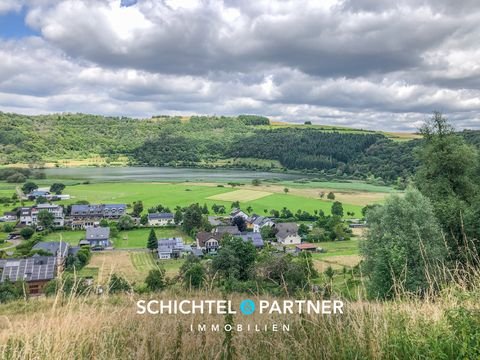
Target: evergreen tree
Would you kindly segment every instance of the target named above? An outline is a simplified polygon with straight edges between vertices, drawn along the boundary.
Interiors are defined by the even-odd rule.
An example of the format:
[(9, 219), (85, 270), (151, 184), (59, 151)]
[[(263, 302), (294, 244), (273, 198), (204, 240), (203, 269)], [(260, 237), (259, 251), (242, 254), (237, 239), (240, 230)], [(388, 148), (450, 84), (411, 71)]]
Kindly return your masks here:
[(158, 248), (158, 240), (155, 233), (154, 229), (152, 228), (150, 231), (147, 243), (147, 248), (153, 252), (157, 250)]

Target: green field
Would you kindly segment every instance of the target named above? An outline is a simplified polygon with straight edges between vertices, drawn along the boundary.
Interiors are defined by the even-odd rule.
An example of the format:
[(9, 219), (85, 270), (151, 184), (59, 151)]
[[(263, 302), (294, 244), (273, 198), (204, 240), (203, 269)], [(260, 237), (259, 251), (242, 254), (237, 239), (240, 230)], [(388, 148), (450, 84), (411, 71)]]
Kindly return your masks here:
[[(115, 248), (122, 249), (146, 248), (147, 240), (150, 232), (150, 228), (143, 228), (141, 229), (136, 229), (129, 231), (124, 231), (120, 232), (118, 237), (112, 239)], [(179, 229), (177, 228), (155, 228), (155, 232), (158, 239), (163, 238), (182, 237), (185, 243), (192, 243), (193, 239), (188, 235)]]
[(145, 274), (145, 277), (149, 270), (156, 269), (160, 266), (165, 269), (166, 275), (171, 277), (178, 275), (180, 268), (184, 262), (184, 259), (172, 260), (156, 260), (152, 254), (148, 252), (130, 252), (130, 258), (132, 263), (135, 269)]
[[(206, 204), (210, 207), (215, 203), (224, 205), (230, 210), (231, 202), (207, 199), (211, 196), (237, 190), (239, 188), (204, 186), (199, 185), (177, 184), (140, 183), (134, 182), (130, 183), (99, 183), (66, 187), (65, 193), (71, 194), (73, 198), (65, 203), (72, 203), (79, 200), (87, 200), (92, 203), (125, 203), (129, 204), (142, 199), (145, 209), (161, 204), (172, 209), (176, 206), (186, 206), (192, 203)], [(308, 211), (321, 210), (328, 214), (333, 204), (329, 201), (288, 194), (271, 193), (271, 195), (252, 201), (244, 202), (240, 201), (241, 207), (245, 209), (250, 205), (255, 213), (264, 214), (264, 210), (270, 211), (272, 209), (281, 210), (284, 206), (294, 212), (299, 209)], [(352, 211), (358, 216), (361, 212), (362, 206), (343, 203), (345, 212)]]
[(63, 241), (73, 246), (77, 246), (80, 240), (84, 239), (85, 237), (85, 231), (61, 231), (59, 232), (53, 232), (45, 236), (43, 241)]

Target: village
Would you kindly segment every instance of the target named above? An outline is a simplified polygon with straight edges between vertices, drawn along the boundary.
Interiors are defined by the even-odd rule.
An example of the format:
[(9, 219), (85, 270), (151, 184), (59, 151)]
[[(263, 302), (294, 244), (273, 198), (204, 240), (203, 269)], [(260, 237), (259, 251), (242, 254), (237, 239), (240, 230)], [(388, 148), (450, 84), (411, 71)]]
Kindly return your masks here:
[[(28, 243), (32, 247), (19, 255), (12, 247), (4, 249), (3, 257), (0, 261), (1, 283), (23, 281), (28, 285), (28, 292), (31, 296), (42, 295), (45, 285), (56, 278), (60, 273), (75, 266), (79, 269), (87, 264), (92, 253), (103, 252), (120, 256), (121, 248), (117, 249), (113, 238), (118, 236), (118, 229), (151, 229), (150, 236), (145, 238), (144, 247), (135, 250), (150, 252), (159, 265), (168, 260), (185, 258), (191, 256), (201, 259), (214, 257), (222, 247), (222, 239), (229, 236), (241, 239), (252, 244), (259, 251), (267, 245), (279, 253), (290, 253), (294, 255), (303, 252), (322, 252), (326, 250), (307, 240), (305, 224), (246, 212), (234, 206), (240, 203), (233, 203), (230, 213), (215, 216), (202, 214), (206, 224), (193, 229), (182, 236), (161, 237), (157, 239), (153, 229), (177, 229), (181, 235), (186, 214), (177, 209), (175, 213), (161, 206), (144, 212), (141, 201), (131, 204), (89, 204), (81, 201), (67, 206), (54, 202), (70, 199), (70, 195), (53, 194), (47, 189), (34, 189), (27, 194), (21, 194), (23, 200), (36, 202), (31, 206), (24, 206), (15, 211), (5, 212), (0, 221), (14, 225), (8, 236), (8, 240), (17, 244), (17, 249)], [(51, 235), (66, 232), (78, 233), (82, 232), (83, 236), (77, 243), (70, 241), (51, 241)], [(364, 225), (361, 223), (349, 223), (350, 229)], [(35, 232), (37, 236), (28, 241)], [(90, 284), (94, 281), (88, 278)]]

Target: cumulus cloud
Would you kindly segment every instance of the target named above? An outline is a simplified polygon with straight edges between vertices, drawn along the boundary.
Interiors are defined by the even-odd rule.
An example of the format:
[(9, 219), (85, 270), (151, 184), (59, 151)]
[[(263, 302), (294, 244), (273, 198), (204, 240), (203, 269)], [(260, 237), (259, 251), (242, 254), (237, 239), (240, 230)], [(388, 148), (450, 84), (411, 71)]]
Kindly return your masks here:
[[(434, 110), (444, 111), (460, 127), (480, 127), (480, 67), (477, 60), (480, 53), (477, 36), (480, 30), (480, 13), (474, 0), (459, 3), (447, 0), (400, 0), (396, 1), (350, 0), (243, 1), (235, 0), (128, 0), (25, 0), (26, 23), (42, 35), (38, 37), (3, 41), (0, 46), (3, 63), (0, 69), (0, 108), (30, 112), (79, 111), (143, 117), (155, 114), (182, 114), (186, 113), (219, 114), (259, 113), (281, 120), (347, 125), (378, 129), (413, 130)], [(1, 1), (0, 11), (11, 11), (18, 2)]]

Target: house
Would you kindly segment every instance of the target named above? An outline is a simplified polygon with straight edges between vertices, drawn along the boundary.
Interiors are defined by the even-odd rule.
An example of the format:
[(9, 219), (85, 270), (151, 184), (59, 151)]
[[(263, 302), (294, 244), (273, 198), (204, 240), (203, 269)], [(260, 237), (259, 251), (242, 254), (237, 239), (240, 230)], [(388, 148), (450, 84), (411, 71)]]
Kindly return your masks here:
[(88, 245), (92, 247), (92, 250), (100, 250), (110, 246), (111, 244), (109, 239), (110, 233), (110, 227), (86, 227), (86, 235), (84, 240), (80, 241), (79, 246)]
[(222, 237), (222, 235), (217, 233), (213, 234), (209, 232), (200, 231), (202, 232), (198, 232), (196, 236), (196, 240), (197, 248), (205, 251), (206, 253), (215, 252), (217, 251), (220, 245), (220, 241)]
[(57, 269), (57, 260), (55, 256), (42, 256), (34, 255), (33, 257), (22, 259), (4, 259), (0, 260), (0, 267), (1, 273), (0, 282), (4, 282), (8, 280), (14, 282), (21, 281), (25, 281), (28, 287), (28, 291), (29, 295), (33, 296), (42, 294), (44, 287), (48, 282), (56, 277)]
[(220, 234), (218, 235), (222, 236), (225, 234), (236, 235), (240, 235), (241, 233), (238, 228), (237, 226), (218, 226), (212, 231), (216, 234)]
[(276, 233), (276, 237), (278, 242), (285, 245), (292, 244), (301, 244), (301, 238), (298, 233), (298, 227), (296, 223), (279, 223), (275, 225)]
[(230, 214), (231, 219), (233, 219), (237, 217), (241, 217), (246, 221), (249, 217), (246, 213), (241, 210), (237, 208), (236, 208), (232, 210)]
[(308, 251), (316, 252), (317, 250), (317, 246), (313, 244), (305, 242), (303, 243), (301, 243), (295, 246), (295, 252), (299, 252)]
[(70, 247), (68, 243), (61, 241), (63, 242), (39, 242), (33, 246), (32, 250), (41, 250), (45, 252), (49, 253), (57, 258), (57, 264), (63, 264), (65, 260), (69, 253), (69, 249)]
[(204, 256), (204, 255), (203, 251), (195, 246), (185, 245), (184, 252), (187, 253), (194, 255), (195, 257), (199, 257), (199, 258)]
[(31, 212), (32, 224), (36, 226), (38, 225), (38, 214), (42, 211), (46, 211), (50, 213), (54, 216), (54, 227), (64, 227), (64, 216), (63, 207), (58, 205), (48, 204), (39, 204), (31, 208)]
[(185, 250), (185, 246), (182, 238), (172, 238), (166, 238), (158, 240), (158, 259), (167, 259), (176, 258), (180, 257)]
[(27, 196), (29, 200), (35, 200), (40, 197), (46, 198), (46, 199), (50, 200), (52, 196), (50, 192), (46, 190), (38, 189), (37, 189), (28, 194)]
[(71, 225), (72, 229), (83, 229), (90, 227), (97, 226), (102, 219), (117, 220), (126, 213), (126, 204), (101, 204), (99, 205), (72, 205), (70, 214), (71, 220)]
[(17, 220), (17, 213), (15, 212), (4, 212), (4, 216), (1, 219), (6, 222), (12, 222)]
[(246, 232), (248, 233), (243, 233), (240, 235), (239, 235), (235, 237), (239, 237), (246, 242), (251, 241), (256, 248), (263, 248), (264, 244), (264, 242), (262, 237), (260, 233), (250, 232)]
[(222, 218), (217, 216), (208, 216), (208, 221), (210, 224), (211, 225), (215, 227), (218, 226), (225, 224), (225, 219)]
[(254, 230), (252, 231), (255, 232), (259, 233), (261, 229), (262, 228), (266, 226), (272, 227), (276, 224), (270, 218), (257, 215), (254, 214), (254, 215), (247, 220), (247, 227)]
[(50, 213), (54, 216), (54, 227), (64, 227), (64, 218), (63, 207), (58, 205), (48, 204), (40, 204), (30, 208), (26, 207), (21, 208), (20, 213), (20, 220), (19, 224), (22, 226), (38, 226), (38, 214), (42, 211), (46, 211)]
[(148, 214), (148, 225), (151, 226), (163, 226), (174, 225), (174, 214), (172, 213), (152, 213)]
[(29, 226), (33, 225), (33, 222), (31, 214), (31, 208), (29, 207), (22, 207), (20, 211), (20, 220), (19, 224), (23, 226)]

